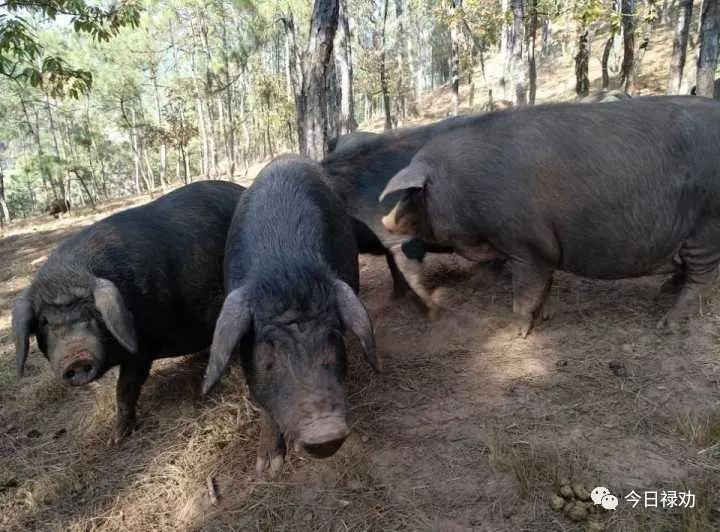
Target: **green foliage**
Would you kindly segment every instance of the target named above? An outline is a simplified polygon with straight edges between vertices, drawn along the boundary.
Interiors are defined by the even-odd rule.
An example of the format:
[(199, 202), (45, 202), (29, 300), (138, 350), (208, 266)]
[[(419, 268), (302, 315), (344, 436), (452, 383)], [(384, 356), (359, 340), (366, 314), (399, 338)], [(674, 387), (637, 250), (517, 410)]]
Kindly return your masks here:
[(606, 6), (604, 6), (602, 0), (575, 0), (573, 7), (573, 16), (580, 24), (581, 28), (587, 28), (591, 24), (601, 19), (606, 13)]
[(43, 46), (32, 29), (28, 17), (42, 17), (54, 21), (58, 15), (68, 16), (74, 31), (88, 35), (99, 42), (107, 41), (114, 36), (124, 27), (137, 27), (140, 12), (136, 2), (127, 1), (108, 8), (102, 8), (88, 5), (84, 0), (50, 0), (24, 1), (10, 0), (4, 4), (8, 12), (0, 15), (0, 74), (10, 78), (28, 83), (34, 87), (42, 87), (54, 96), (68, 96), (77, 98), (89, 91), (92, 85), (92, 76), (89, 71), (70, 67), (62, 57), (48, 55), (43, 57)]

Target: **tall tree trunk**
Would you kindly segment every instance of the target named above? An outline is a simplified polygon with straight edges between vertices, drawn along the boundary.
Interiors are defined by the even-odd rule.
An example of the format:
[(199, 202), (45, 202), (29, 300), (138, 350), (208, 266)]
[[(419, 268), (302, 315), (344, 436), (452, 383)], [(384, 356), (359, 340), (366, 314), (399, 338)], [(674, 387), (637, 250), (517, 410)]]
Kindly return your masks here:
[(452, 114), (457, 117), (459, 110), (460, 54), (460, 49), (461, 45), (460, 41), (461, 37), (460, 16), (458, 12), (462, 9), (462, 0), (452, 0), (450, 6), (450, 11), (451, 23), (450, 27), (451, 47), (451, 54), (450, 58), (451, 68), (452, 107)]
[(397, 96), (397, 118), (401, 123), (406, 119), (408, 111), (408, 83), (410, 76), (408, 58), (409, 57), (407, 41), (409, 40), (406, 34), (405, 25), (404, 0), (395, 0), (395, 9), (397, 28), (396, 34), (397, 42), (396, 50), (397, 64), (397, 80), (396, 84)]
[(589, 77), (588, 73), (589, 67), (590, 52), (588, 34), (588, 30), (583, 28), (578, 40), (578, 51), (575, 58), (576, 86), (576, 93), (578, 97), (583, 97), (589, 95)]
[(680, 0), (674, 34), (670, 73), (667, 90), (667, 94), (678, 94), (680, 91), (686, 59), (689, 30), (692, 16), (693, 0)]
[[(300, 153), (306, 153), (307, 147), (307, 141), (305, 135), (305, 115), (306, 101), (303, 92), (304, 83), (303, 60), (297, 42), (297, 35), (292, 12), (280, 19), (283, 24), (285, 32), (286, 54), (286, 73), (289, 85), (293, 91), (296, 109), (296, 116), (298, 135), (298, 145)], [(249, 151), (249, 135), (245, 131), (246, 141), (246, 146)]]
[(221, 34), (223, 46), (222, 53), (225, 74), (224, 78), (225, 86), (224, 90), (225, 100), (225, 115), (224, 130), (225, 134), (226, 150), (228, 161), (227, 173), (230, 180), (233, 180), (236, 168), (236, 155), (234, 123), (234, 115), (232, 95), (232, 87), (231, 70), (228, 51), (230, 47), (228, 40), (224, 11), (224, 7), (221, 19)]
[(315, 0), (311, 21), (307, 52), (304, 57), (302, 87), (300, 97), (296, 99), (296, 109), (300, 119), (298, 136), (300, 141), (300, 149), (303, 154), (318, 160), (326, 156), (328, 143), (327, 128), (327, 107), (325, 87), (328, 64), (332, 57), (333, 43), (338, 24), (339, 6), (339, 0)]
[[(0, 213), (2, 216), (0, 219), (8, 223), (11, 221), (9, 211), (6, 200), (4, 174), (2, 163), (0, 161)], [(4, 146), (1, 148), (4, 149)]]
[(525, 39), (525, 31), (524, 14), (525, 0), (512, 0), (513, 16), (512, 59), (513, 101), (514, 105), (525, 105), (527, 102), (527, 93), (528, 63), (524, 60), (523, 47)]
[(353, 86), (353, 76), (352, 53), (351, 37), (349, 29), (349, 21), (345, 7), (346, 0), (340, 0), (339, 22), (337, 36), (336, 57), (340, 72), (341, 99), (340, 106), (340, 128), (343, 133), (348, 133), (354, 131), (358, 126), (355, 116)]
[(96, 156), (96, 158), (100, 165), (101, 175), (101, 186), (103, 198), (108, 201), (109, 195), (107, 184), (108, 179), (105, 164), (105, 158), (100, 154), (99, 147), (97, 142), (94, 138), (92, 141), (92, 149), (94, 149)]
[(717, 68), (720, 31), (720, 6), (717, 0), (703, 0), (701, 11), (701, 17), (699, 39), (699, 46), (697, 66), (696, 85), (696, 94), (700, 96), (704, 96), (712, 98), (714, 95), (715, 73)]
[[(157, 67), (155, 63), (151, 63), (150, 74), (153, 85), (158, 124), (158, 128), (162, 131), (163, 127), (162, 111), (157, 74)], [(167, 152), (167, 146), (163, 135), (161, 140), (160, 151), (160, 158), (159, 179), (161, 187), (166, 187), (166, 180)]]
[(611, 33), (605, 43), (601, 60), (602, 82), (602, 88), (605, 89), (609, 88), (610, 82), (609, 72), (608, 67), (609, 58), (611, 53), (614, 42), (615, 32), (611, 30)]
[(340, 133), (340, 90), (338, 84), (336, 61), (331, 56), (326, 75), (327, 109), (327, 134), (328, 138), (336, 138)]
[(389, 130), (392, 129), (392, 113), (387, 72), (386, 57), (386, 42), (387, 38), (386, 31), (388, 11), (388, 0), (384, 0), (383, 15), (383, 20), (381, 30), (380, 70), (380, 81), (385, 117), (385, 130)]
[[(59, 162), (63, 159), (59, 146), (54, 118), (50, 104), (49, 97), (45, 92), (44, 97), (45, 108), (48, 118), (48, 123), (54, 148), (55, 156)], [(68, 199), (69, 193), (66, 184), (70, 181), (66, 171), (65, 180), (61, 177), (57, 181), (61, 199)]]
[(529, 104), (534, 105), (536, 97), (537, 85), (537, 73), (535, 56), (536, 42), (536, 38), (538, 27), (538, 17), (537, 0), (530, 0), (531, 17), (530, 32), (530, 37), (527, 44), (528, 53), (529, 87)]
[(621, 85), (624, 91), (629, 94), (633, 92), (634, 86), (633, 71), (635, 40), (635, 0), (621, 0), (622, 25), (623, 29), (623, 46), (624, 50), (621, 71)]
[(503, 89), (503, 98), (508, 99), (509, 95), (508, 93), (512, 84), (511, 80), (512, 76), (511, 70), (512, 60), (513, 36), (513, 24), (511, 24), (511, 18), (512, 14), (510, 0), (502, 0), (501, 4), (501, 8), (503, 20), (501, 28), (500, 43), (500, 54), (503, 67), (502, 75), (500, 80), (500, 84)]
[(136, 113), (133, 107), (131, 109), (131, 127), (129, 132), (133, 154), (134, 168), (134, 186), (136, 195), (141, 193), (141, 187), (140, 183), (141, 179), (141, 161), (136, 129)]
[(198, 125), (198, 131), (200, 136), (201, 142), (202, 174), (205, 179), (208, 179), (210, 172), (210, 148), (208, 130), (205, 119), (205, 115), (204, 106), (202, 100), (200, 85), (198, 79), (198, 75), (195, 68), (195, 55), (194, 52), (192, 61), (193, 65), (191, 78), (192, 78), (195, 95), (195, 99)]

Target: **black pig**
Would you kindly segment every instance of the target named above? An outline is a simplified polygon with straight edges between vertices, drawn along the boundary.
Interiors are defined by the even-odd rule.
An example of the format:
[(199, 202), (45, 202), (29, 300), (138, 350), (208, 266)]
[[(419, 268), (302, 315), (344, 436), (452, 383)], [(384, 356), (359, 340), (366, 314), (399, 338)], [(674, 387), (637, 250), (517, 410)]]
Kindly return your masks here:
[(154, 359), (198, 352), (210, 345), (215, 323), (223, 301), (223, 257), (226, 234), (238, 199), (244, 188), (227, 182), (209, 181), (187, 185), (145, 205), (123, 211), (87, 227), (65, 241), (53, 251), (32, 282), (15, 304), (12, 317), (15, 338), (18, 373), (22, 375), (29, 348), (29, 337), (35, 335), (39, 347), (63, 382), (76, 386), (87, 384), (101, 376), (112, 366), (121, 365), (117, 387), (117, 421), (111, 442), (117, 442), (131, 431), (134, 425), (136, 402)]
[(308, 159), (295, 156), (281, 156), (266, 166), (240, 200), (228, 233), (225, 262), (226, 299), (216, 326), (207, 370), (203, 384), (203, 393), (207, 393), (222, 375), (234, 351), (238, 351), (251, 395), (262, 408), (262, 433), (257, 461), (258, 474), (278, 472), (283, 462), (287, 443), (293, 440), (311, 454), (320, 457), (330, 456), (339, 448), (349, 433), (346, 418), (344, 380), (346, 361), (343, 338), (346, 329), (352, 330), (360, 339), (366, 358), (374, 369), (378, 370), (371, 321), (356, 294), (358, 287), (358, 254), (351, 221), (340, 201), (322, 181), (322, 168)]
[(592, 278), (617, 279), (660, 273), (677, 273), (671, 284), (682, 285), (676, 304), (657, 325), (675, 328), (699, 295), (716, 277), (720, 250), (720, 103), (711, 99), (686, 97), (648, 97), (617, 101), (611, 105), (597, 103), (548, 105), (497, 113), (428, 142), (407, 167), (392, 178), (380, 197), (387, 200), (392, 192), (403, 192), (384, 222), (388, 229), (448, 245), (472, 261), (500, 255), (512, 261), (514, 309), (522, 321), (520, 333), (527, 336), (550, 288), (553, 271), (559, 269)]
[(436, 245), (431, 248), (419, 238), (409, 241), (407, 237), (390, 232), (382, 224), (382, 217), (392, 205), (389, 201), (378, 204), (377, 197), (393, 175), (409, 164), (415, 154), (431, 139), (447, 131), (451, 131), (477, 120), (478, 116), (451, 117), (436, 123), (419, 127), (410, 127), (379, 134), (359, 131), (338, 137), (331, 142), (331, 151), (321, 163), (325, 171), (326, 181), (330, 187), (343, 201), (353, 221), (360, 253), (385, 255), (393, 280), (395, 296), (399, 296), (410, 287), (431, 312), (436, 310), (430, 295), (421, 282), (422, 260), (428, 250), (437, 253), (450, 253), (451, 249)]

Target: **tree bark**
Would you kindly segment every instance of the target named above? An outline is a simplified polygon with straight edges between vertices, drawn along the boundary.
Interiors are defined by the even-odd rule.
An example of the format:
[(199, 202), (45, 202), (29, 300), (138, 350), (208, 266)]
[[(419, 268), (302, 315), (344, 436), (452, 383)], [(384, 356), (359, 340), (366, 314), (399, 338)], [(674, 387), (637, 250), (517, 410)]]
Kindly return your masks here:
[(8, 223), (11, 221), (9, 211), (6, 200), (5, 188), (4, 177), (4, 173), (2, 165), (2, 162), (0, 162), (0, 214), (2, 214), (1, 220)]
[(512, 53), (512, 62), (513, 98), (514, 105), (525, 105), (527, 100), (528, 63), (524, 60), (523, 45), (525, 41), (525, 29), (524, 16), (525, 0), (512, 0), (513, 18)]
[(614, 42), (615, 34), (611, 29), (611, 33), (609, 37), (606, 41), (604, 47), (601, 61), (602, 79), (602, 88), (605, 89), (609, 88), (610, 80), (608, 66), (609, 59), (612, 49)]
[(310, 27), (310, 33), (307, 50), (303, 62), (302, 86), (300, 94), (296, 99), (296, 109), (298, 117), (298, 135), (301, 153), (318, 160), (326, 156), (328, 143), (327, 128), (327, 97), (325, 89), (328, 65), (332, 57), (334, 37), (337, 29), (339, 12), (339, 0), (315, 0)]
[(696, 85), (696, 94), (700, 96), (704, 96), (712, 98), (714, 95), (715, 73), (717, 68), (720, 33), (720, 5), (717, 0), (703, 0), (701, 11), (701, 17), (699, 39), (699, 46), (697, 66)]
[(623, 46), (624, 50), (621, 71), (621, 85), (624, 91), (629, 94), (633, 92), (634, 86), (633, 71), (635, 38), (635, 0), (621, 0), (621, 7), (623, 34)]
[(353, 86), (353, 76), (352, 53), (351, 37), (349, 27), (349, 20), (345, 8), (345, 4), (347, 0), (341, 0), (340, 3), (339, 21), (336, 52), (336, 58), (340, 73), (341, 100), (340, 105), (340, 128), (343, 133), (349, 133), (357, 129), (358, 125), (355, 116)]
[(337, 137), (340, 133), (340, 91), (338, 85), (336, 62), (333, 57), (329, 62), (326, 74), (327, 110), (327, 134), (328, 138), (332, 138)]
[(511, 81), (512, 75), (511, 71), (512, 59), (513, 35), (513, 26), (510, 22), (511, 8), (510, 0), (502, 0), (501, 4), (501, 8), (503, 19), (500, 38), (500, 54), (503, 67), (502, 76), (500, 80), (500, 84), (503, 89), (503, 98), (508, 99), (508, 89), (512, 85)]
[(529, 89), (529, 93), (528, 97), (530, 105), (534, 105), (536, 97), (537, 85), (537, 72), (535, 56), (536, 42), (536, 36), (538, 29), (538, 17), (537, 0), (530, 0), (531, 17), (530, 32), (530, 37), (527, 44), (528, 51)]
[[(161, 131), (163, 127), (162, 112), (157, 75), (157, 67), (153, 62), (151, 65), (150, 73), (153, 84), (158, 123), (158, 127)], [(161, 138), (160, 153), (160, 161), (159, 178), (161, 187), (166, 187), (167, 148), (165, 140)]]
[(395, 10), (397, 25), (397, 83), (397, 113), (399, 121), (403, 121), (407, 118), (409, 93), (408, 86), (408, 82), (410, 78), (408, 38), (406, 34), (405, 25), (405, 12), (403, 0), (395, 0)]
[(228, 41), (224, 8), (221, 13), (221, 34), (223, 46), (222, 55), (225, 74), (224, 78), (225, 86), (224, 90), (225, 98), (225, 119), (224, 126), (226, 149), (228, 164), (227, 170), (229, 179), (232, 180), (235, 173), (236, 166), (234, 118), (232, 95), (232, 86), (229, 57), (228, 52), (230, 45)]
[(674, 34), (670, 73), (667, 90), (667, 94), (678, 94), (680, 91), (686, 59), (689, 30), (692, 16), (693, 0), (680, 0)]
[(386, 60), (386, 32), (388, 9), (388, 0), (384, 0), (383, 15), (383, 19), (381, 29), (380, 69), (380, 82), (384, 108), (385, 120), (384, 130), (388, 130), (392, 129), (392, 112), (389, 91)]
[(451, 48), (451, 55), (450, 59), (451, 65), (452, 110), (452, 115), (457, 116), (459, 111), (459, 100), (460, 64), (461, 31), (459, 18), (460, 16), (459, 12), (462, 8), (462, 0), (452, 0), (450, 6), (450, 12), (451, 22), (450, 26)]
[(576, 92), (577, 96), (582, 97), (589, 95), (589, 74), (588, 76), (590, 53), (588, 38), (588, 30), (584, 29), (579, 37), (578, 44), (578, 51), (575, 58), (576, 84)]

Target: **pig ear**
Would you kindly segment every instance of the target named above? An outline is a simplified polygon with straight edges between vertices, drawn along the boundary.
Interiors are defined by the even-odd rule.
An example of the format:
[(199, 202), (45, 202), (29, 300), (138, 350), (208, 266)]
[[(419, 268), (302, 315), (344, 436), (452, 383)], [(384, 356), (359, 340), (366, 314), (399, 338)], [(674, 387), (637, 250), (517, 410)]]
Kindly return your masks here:
[(26, 290), (15, 303), (12, 313), (12, 326), (15, 338), (17, 372), (19, 377), (23, 377), (25, 363), (28, 355), (30, 334), (34, 334), (37, 325), (37, 321), (35, 313), (28, 295), (28, 290)]
[(230, 292), (225, 300), (215, 327), (209, 360), (202, 385), (202, 395), (206, 395), (217, 382), (229, 363), (232, 354), (238, 342), (251, 326), (252, 316), (247, 296), (247, 290), (242, 287)]
[(371, 321), (365, 308), (360, 300), (350, 286), (341, 280), (335, 280), (335, 287), (339, 313), (344, 326), (352, 331), (357, 336), (361, 343), (366, 360), (375, 372), (380, 372), (382, 369), (380, 360), (376, 356), (374, 335)]
[(405, 168), (392, 177), (379, 197), (381, 203), (387, 195), (397, 191), (418, 188), (423, 188), (427, 182), (427, 173), (426, 169), (419, 165), (412, 164)]
[(133, 316), (126, 307), (124, 303), (121, 295), (115, 284), (108, 280), (100, 278), (96, 278), (93, 294), (96, 307), (100, 313), (107, 328), (121, 345), (127, 350), (132, 353), (136, 353), (138, 349), (136, 337), (133, 322)]

